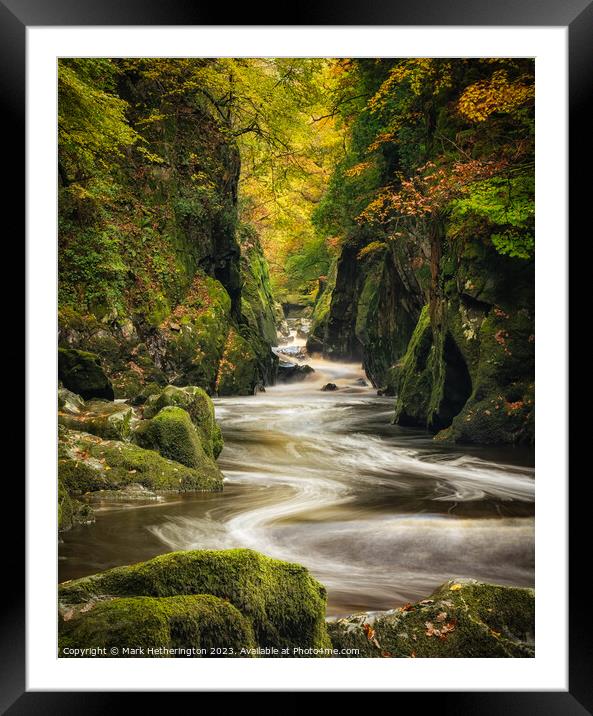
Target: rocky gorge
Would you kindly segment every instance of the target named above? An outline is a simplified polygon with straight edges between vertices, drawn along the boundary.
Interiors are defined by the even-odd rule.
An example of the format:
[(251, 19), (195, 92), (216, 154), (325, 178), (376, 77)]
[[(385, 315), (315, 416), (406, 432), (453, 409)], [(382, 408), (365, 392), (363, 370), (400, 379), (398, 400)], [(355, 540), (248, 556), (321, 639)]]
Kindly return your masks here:
[[(534, 313), (530, 63), (415, 63), (411, 61), (323, 61), (310, 79), (297, 60), (286, 69), (281, 61), (131, 60), (64, 60), (60, 66), (58, 396), (59, 654), (80, 657), (89, 646), (126, 656), (273, 657), (534, 657), (533, 569)], [(338, 156), (334, 125), (320, 126), (299, 81), (312, 93), (326, 72), (339, 92), (357, 87), (354, 114), (343, 115)], [(498, 97), (497, 112), (483, 116), (463, 97), (470, 90)], [(338, 101), (327, 117), (347, 112)], [(311, 146), (291, 145), (312, 133)]]

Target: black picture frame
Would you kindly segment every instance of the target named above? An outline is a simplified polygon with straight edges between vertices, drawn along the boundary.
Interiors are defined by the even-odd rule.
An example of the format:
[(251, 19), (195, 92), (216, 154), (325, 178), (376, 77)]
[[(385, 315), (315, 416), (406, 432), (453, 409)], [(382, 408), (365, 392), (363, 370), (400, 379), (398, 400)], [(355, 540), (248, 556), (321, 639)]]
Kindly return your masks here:
[[(572, 224), (586, 226), (585, 212), (590, 213), (590, 180), (581, 177), (583, 163), (587, 161), (588, 116), (584, 110), (590, 94), (593, 65), (593, 0), (515, 0), (513, 4), (486, 0), (413, 0), (368, 0), (364, 2), (316, 0), (315, 4), (294, 4), (286, 21), (264, 22), (267, 6), (200, 4), (179, 0), (0, 0), (0, 100), (3, 104), (4, 138), (24, 137), (25, 117), (25, 72), (26, 30), (27, 26), (225, 25), (231, 13), (235, 25), (274, 25), (559, 26), (569, 27), (569, 144), (570, 181), (569, 211)], [(441, 713), (493, 715), (498, 714), (593, 714), (593, 641), (591, 637), (591, 607), (582, 583), (583, 563), (588, 561), (575, 546), (589, 544), (587, 501), (575, 488), (569, 492), (570, 541), (575, 547), (569, 555), (569, 690), (565, 692), (424, 692), (420, 694), (397, 694), (397, 708), (410, 708), (402, 703), (412, 696), (418, 709), (418, 696), (422, 696), (421, 708), (433, 706)], [(25, 555), (24, 532), (18, 527), (5, 536), (3, 605), (0, 614), (0, 708), (3, 713), (98, 714), (135, 700), (138, 694), (99, 692), (26, 692), (25, 671)], [(12, 145), (16, 155), (5, 176), (11, 178), (4, 188), (4, 206), (15, 217), (20, 206), (24, 218), (24, 168), (20, 147)], [(5, 495), (5, 505), (24, 503), (24, 487), (11, 477), (12, 494)], [(160, 694), (151, 694), (152, 705), (163, 702)], [(579, 474), (582, 490), (586, 490), (587, 474)], [(554, 620), (565, 615), (551, 615), (549, 628), (554, 629)]]

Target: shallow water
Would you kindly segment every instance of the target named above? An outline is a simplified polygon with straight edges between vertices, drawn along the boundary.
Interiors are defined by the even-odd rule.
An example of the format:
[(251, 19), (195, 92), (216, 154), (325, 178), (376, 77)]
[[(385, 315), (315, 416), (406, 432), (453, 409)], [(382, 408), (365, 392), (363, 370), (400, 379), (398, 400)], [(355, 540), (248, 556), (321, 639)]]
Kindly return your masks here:
[[(60, 546), (59, 576), (61, 581), (122, 564), (133, 563), (170, 550), (209, 548), (249, 547), (272, 556), (305, 564), (328, 589), (328, 615), (346, 614), (356, 610), (386, 609), (427, 596), (435, 586), (452, 577), (471, 577), (504, 584), (532, 586), (534, 577), (534, 476), (532, 451), (513, 449), (462, 449), (437, 446), (426, 433), (390, 425), (394, 398), (377, 397), (375, 389), (354, 385), (363, 376), (360, 366), (309, 359), (316, 372), (305, 382), (274, 386), (255, 396), (216, 399), (215, 403), (226, 444), (218, 462), (225, 476), (224, 493), (174, 497), (162, 502), (130, 508), (107, 507), (98, 511), (96, 524), (69, 530)], [(322, 393), (321, 386), (331, 380), (340, 390)]]

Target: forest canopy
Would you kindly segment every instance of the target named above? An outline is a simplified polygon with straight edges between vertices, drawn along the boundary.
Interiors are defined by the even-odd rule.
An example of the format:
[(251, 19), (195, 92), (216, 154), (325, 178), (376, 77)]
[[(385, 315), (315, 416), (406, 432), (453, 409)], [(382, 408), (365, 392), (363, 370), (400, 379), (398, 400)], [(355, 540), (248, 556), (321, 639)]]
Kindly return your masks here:
[[(270, 267), (273, 287), (280, 300), (291, 294), (314, 295), (343, 242), (352, 234), (368, 236), (369, 252), (404, 235), (412, 239), (422, 220), (448, 219), (445, 240), (463, 242), (487, 233), (499, 253), (518, 259), (532, 258), (534, 245), (534, 64), (528, 59), (229, 59), (68, 59), (59, 61), (59, 171), (62, 184), (73, 197), (91, 197), (99, 204), (112, 198), (121, 162), (136, 155), (157, 166), (168, 162), (147, 141), (147, 131), (180, 109), (179, 99), (210, 115), (231, 142), (238, 144), (241, 164), (238, 204), (240, 221), (253, 227), (260, 237)], [(125, 76), (158, 84), (160, 104), (139, 106), (125, 91)], [(197, 173), (193, 178), (198, 192), (208, 195), (208, 178)]]

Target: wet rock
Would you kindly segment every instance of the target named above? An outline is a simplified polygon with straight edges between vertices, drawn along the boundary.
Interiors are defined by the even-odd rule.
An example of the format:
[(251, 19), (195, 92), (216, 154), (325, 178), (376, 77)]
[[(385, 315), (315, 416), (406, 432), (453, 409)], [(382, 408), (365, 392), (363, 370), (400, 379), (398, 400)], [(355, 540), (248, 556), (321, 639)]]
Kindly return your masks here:
[(307, 339), (306, 346), (307, 351), (309, 354), (322, 353), (324, 347), (323, 340), (317, 336), (313, 335), (309, 335)]
[(305, 379), (315, 372), (313, 368), (307, 364), (301, 365), (280, 360), (278, 367), (278, 371), (277, 378), (279, 382), (299, 381)]
[(358, 378), (354, 383), (355, 386), (365, 387), (368, 385), (366, 381), (364, 379), (360, 378)]
[(85, 494), (82, 499), (86, 502), (91, 503), (99, 503), (106, 502), (108, 503), (149, 502), (157, 501), (163, 499), (154, 492), (149, 490), (142, 485), (137, 483), (133, 483), (124, 487), (119, 490), (100, 490)]
[(392, 396), (396, 395), (394, 389), (390, 386), (386, 386), (388, 387), (384, 387), (377, 390), (377, 395), (380, 396)]
[(338, 386), (335, 384), (330, 382), (330, 383), (325, 384), (321, 389), (323, 391), (334, 391), (338, 390)]
[(279, 354), (285, 355), (295, 359), (301, 361), (305, 360), (308, 356), (306, 350), (304, 346), (286, 346), (288, 347), (279, 348), (275, 351)]

